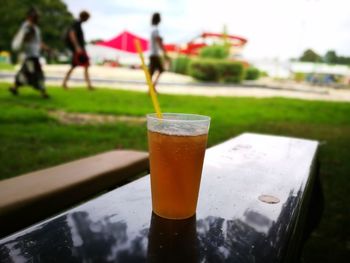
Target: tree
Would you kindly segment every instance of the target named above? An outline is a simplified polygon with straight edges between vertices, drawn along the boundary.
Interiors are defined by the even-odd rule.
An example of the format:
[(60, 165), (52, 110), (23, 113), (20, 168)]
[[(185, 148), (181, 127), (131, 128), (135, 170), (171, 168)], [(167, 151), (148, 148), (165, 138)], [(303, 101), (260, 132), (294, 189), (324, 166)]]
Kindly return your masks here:
[(340, 64), (346, 65), (350, 66), (350, 57), (340, 56), (339, 56), (337, 60), (337, 63)]
[(321, 62), (322, 60), (321, 56), (317, 54), (317, 53), (310, 49), (308, 49), (308, 51), (307, 49), (299, 59), (300, 61), (307, 62)]
[(335, 51), (333, 50), (329, 50), (324, 56), (323, 60), (325, 63), (334, 64), (339, 63), (338, 61), (338, 57)]
[(25, 20), (27, 11), (31, 7), (36, 7), (40, 13), (40, 17), (39, 24), (41, 29), (43, 41), (53, 48), (60, 50), (64, 48), (63, 34), (68, 26), (72, 23), (73, 19), (72, 14), (68, 10), (66, 5), (60, 0), (2, 0), (0, 11), (0, 50), (11, 50), (11, 43), (14, 36), (18, 30), (22, 22)]
[(331, 50), (327, 52), (324, 57), (324, 61), (327, 63), (333, 64), (350, 65), (350, 57), (340, 56), (337, 55), (335, 51)]

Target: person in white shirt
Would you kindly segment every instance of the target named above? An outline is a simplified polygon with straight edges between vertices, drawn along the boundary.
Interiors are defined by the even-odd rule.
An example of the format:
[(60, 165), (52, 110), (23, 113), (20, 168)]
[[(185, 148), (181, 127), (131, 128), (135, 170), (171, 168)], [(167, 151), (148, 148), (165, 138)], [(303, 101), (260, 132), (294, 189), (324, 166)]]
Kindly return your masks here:
[(22, 49), (25, 54), (25, 59), (20, 71), (16, 74), (15, 78), (15, 82), (13, 86), (8, 89), (14, 95), (18, 95), (18, 89), (19, 87), (27, 84), (40, 91), (43, 98), (47, 98), (49, 97), (46, 91), (44, 83), (44, 76), (39, 59), (40, 59), (40, 53), (41, 49), (49, 50), (46, 44), (42, 43), (40, 28), (38, 27), (39, 13), (35, 8), (32, 8), (28, 11), (26, 21), (22, 25), (20, 29), (22, 36), (21, 43)]
[[(161, 74), (164, 70), (163, 63), (161, 57), (161, 50), (163, 53), (164, 59), (168, 60), (168, 55), (167, 57), (166, 51), (164, 47), (162, 38), (159, 33), (158, 26), (161, 21), (161, 18), (159, 13), (154, 13), (152, 16), (151, 22), (152, 28), (150, 42), (150, 57), (149, 70), (152, 80), (155, 91), (157, 92), (156, 87), (158, 81)], [(156, 71), (157, 73), (154, 78), (153, 76)]]

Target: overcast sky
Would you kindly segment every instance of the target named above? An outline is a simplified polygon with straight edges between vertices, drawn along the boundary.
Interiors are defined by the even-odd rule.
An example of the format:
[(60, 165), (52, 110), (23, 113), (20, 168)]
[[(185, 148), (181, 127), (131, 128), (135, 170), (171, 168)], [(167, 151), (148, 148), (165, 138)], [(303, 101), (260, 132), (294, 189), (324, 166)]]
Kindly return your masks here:
[(278, 58), (282, 59), (294, 57), (298, 57), (307, 48), (311, 48), (322, 55), (328, 50), (332, 49), (336, 51), (338, 55), (350, 56), (350, 0), (125, 0), (64, 0), (72, 14), (77, 15), (82, 8), (88, 10), (92, 16), (84, 27), (87, 40), (100, 38), (109, 39), (124, 30), (128, 30), (141, 36), (148, 38), (150, 27), (150, 16), (155, 10), (162, 14), (162, 23), (160, 27), (160, 31), (164, 38), (166, 43), (185, 43), (203, 31), (222, 32), (225, 24), (229, 33), (247, 38), (248, 42), (243, 54), (248, 58)]

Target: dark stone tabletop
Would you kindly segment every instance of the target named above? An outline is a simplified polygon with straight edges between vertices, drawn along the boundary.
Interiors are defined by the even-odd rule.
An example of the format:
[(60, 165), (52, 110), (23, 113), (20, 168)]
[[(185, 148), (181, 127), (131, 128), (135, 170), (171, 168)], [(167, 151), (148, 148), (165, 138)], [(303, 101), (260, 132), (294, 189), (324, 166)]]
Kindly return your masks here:
[(282, 262), (295, 231), (307, 187), (312, 175), (318, 143), (314, 141), (283, 137), (249, 134), (244, 134), (207, 150), (205, 158), (198, 204), (196, 216), (186, 220), (167, 220), (152, 214), (149, 175), (100, 196), (59, 215), (0, 240), (0, 262)]

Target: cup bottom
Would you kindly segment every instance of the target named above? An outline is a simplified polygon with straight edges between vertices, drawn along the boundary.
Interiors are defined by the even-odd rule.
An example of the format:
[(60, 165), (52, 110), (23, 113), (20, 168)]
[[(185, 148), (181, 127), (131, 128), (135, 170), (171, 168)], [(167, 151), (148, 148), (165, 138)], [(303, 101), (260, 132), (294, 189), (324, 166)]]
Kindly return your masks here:
[(167, 219), (176, 220), (180, 220), (187, 219), (192, 217), (197, 213), (195, 212), (187, 216), (177, 216), (179, 217), (171, 216), (165, 216), (161, 214), (160, 214), (153, 210), (153, 213), (160, 217)]

